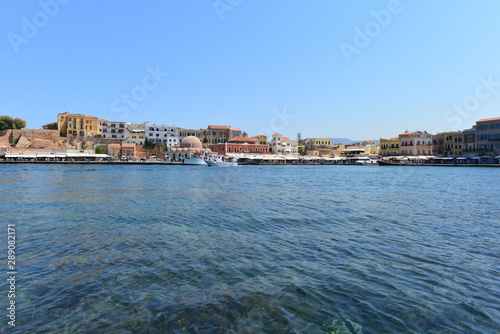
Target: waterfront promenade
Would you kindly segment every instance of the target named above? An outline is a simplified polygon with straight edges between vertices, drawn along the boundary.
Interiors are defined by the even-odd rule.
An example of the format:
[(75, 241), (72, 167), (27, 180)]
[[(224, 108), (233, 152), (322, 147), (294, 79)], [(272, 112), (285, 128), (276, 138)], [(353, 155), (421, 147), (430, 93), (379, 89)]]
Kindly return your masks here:
[[(52, 165), (56, 164), (61, 165), (103, 165), (142, 166), (157, 166), (161, 165), (178, 166), (190, 166), (188, 165), (184, 165), (180, 162), (152, 161), (16, 161), (0, 160), (0, 164), (17, 164), (48, 165)], [(274, 162), (238, 162), (238, 165), (243, 166), (302, 166), (306, 165), (335, 166), (360, 166), (355, 163), (336, 162), (314, 161), (298, 161), (288, 162), (284, 161)], [(385, 167), (389, 168), (396, 167), (500, 167), (500, 163), (494, 164), (460, 164), (438, 163), (408, 163), (395, 166), (365, 166), (368, 167)]]

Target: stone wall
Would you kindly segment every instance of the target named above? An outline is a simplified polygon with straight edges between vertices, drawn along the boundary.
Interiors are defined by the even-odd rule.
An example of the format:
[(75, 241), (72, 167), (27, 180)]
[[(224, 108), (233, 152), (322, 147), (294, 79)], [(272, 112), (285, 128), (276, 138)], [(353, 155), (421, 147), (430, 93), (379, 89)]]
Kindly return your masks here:
[(61, 139), (59, 134), (59, 130), (50, 130), (32, 129), (28, 129), (24, 128), (20, 130), (12, 130), (13, 132), (13, 136), (14, 138), (18, 138), (21, 136), (25, 136), (26, 138), (33, 139), (49, 140), (53, 141), (57, 141)]

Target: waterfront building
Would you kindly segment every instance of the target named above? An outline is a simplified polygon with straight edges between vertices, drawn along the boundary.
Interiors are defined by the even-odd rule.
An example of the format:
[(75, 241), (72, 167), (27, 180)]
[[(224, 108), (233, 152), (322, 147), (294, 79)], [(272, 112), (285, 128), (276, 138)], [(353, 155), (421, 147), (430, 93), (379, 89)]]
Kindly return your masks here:
[(334, 156), (334, 152), (332, 144), (332, 138), (306, 138), (304, 141), (306, 152), (307, 155), (318, 156)]
[(209, 145), (225, 143), (229, 140), (236, 137), (241, 137), (246, 138), (248, 135), (239, 128), (233, 128), (230, 126), (213, 125), (209, 125), (207, 130), (208, 136), (208, 143)]
[(209, 153), (213, 152), (207, 148), (204, 149), (202, 143), (199, 138), (192, 136), (188, 136), (183, 139), (177, 146), (173, 147), (167, 147), (167, 151), (165, 153), (165, 159), (172, 161), (181, 161), (182, 158), (189, 158), (195, 155), (200, 155)]
[(134, 143), (138, 145), (144, 145), (145, 143), (145, 131), (144, 124), (128, 123), (127, 123), (125, 128), (124, 135), (124, 143)]
[(64, 137), (73, 138), (84, 137), (86, 129), (85, 126), (85, 114), (71, 114), (66, 112), (58, 114), (58, 128), (60, 132), (60, 136)]
[(475, 154), (476, 150), (476, 127), (475, 124), (472, 128), (464, 130), (463, 133), (463, 154), (466, 155), (468, 154), (471, 155)]
[(395, 156), (399, 155), (399, 138), (395, 137), (391, 137), (393, 138), (380, 138), (379, 154), (382, 156)]
[(224, 143), (231, 139), (231, 134), (230, 127), (228, 126), (213, 125), (209, 125), (207, 130), (208, 134), (208, 144), (210, 145)]
[(208, 133), (207, 129), (190, 129), (178, 128), (179, 140), (180, 141), (181, 141), (185, 138), (191, 136), (193, 136), (199, 139), (202, 143), (206, 143), (208, 141), (207, 137)]
[(272, 135), (272, 139), (269, 144), (269, 147), (272, 154), (293, 154), (298, 155), (298, 140), (291, 140), (287, 137), (283, 137), (280, 133), (276, 133)]
[(256, 139), (259, 145), (268, 145), (267, 136), (263, 135), (259, 135), (255, 136), (249, 137), (252, 138)]
[(144, 122), (145, 132), (145, 136), (148, 141), (161, 144), (167, 147), (176, 147), (179, 143), (179, 135), (178, 128), (174, 126), (150, 124), (149, 122)]
[(340, 157), (341, 156), (341, 152), (347, 147), (343, 144), (336, 144), (332, 146), (332, 152), (333, 152), (332, 156), (336, 157)]
[(104, 119), (100, 119), (99, 122), (102, 133), (102, 138), (106, 140), (114, 140), (119, 141), (117, 140), (123, 141), (125, 137), (125, 122), (109, 121)]
[(478, 120), (476, 123), (476, 147), (478, 151), (486, 153), (492, 153), (496, 155), (500, 155), (500, 117), (495, 118), (491, 118)]
[(340, 152), (340, 156), (343, 157), (350, 158), (355, 157), (359, 157), (368, 156), (368, 153), (366, 152), (365, 151), (366, 148), (361, 146), (349, 146), (345, 148)]
[(99, 124), (97, 117), (84, 115), (85, 114), (73, 114), (67, 112), (63, 113), (59, 113), (57, 123), (60, 135), (60, 136), (65, 137), (78, 139), (82, 139), (86, 137), (94, 137), (101, 134)]
[(99, 123), (100, 123), (97, 117), (87, 115), (86, 117), (85, 115), (85, 136), (95, 137), (102, 134), (101, 133)]
[(432, 136), (425, 131), (416, 131), (414, 132), (406, 132), (399, 135), (399, 155), (409, 156), (428, 155), (432, 155)]
[(211, 151), (220, 155), (235, 154), (269, 154), (269, 145), (262, 145), (254, 138), (249, 138), (237, 137), (231, 139), (224, 143), (209, 145)]
[(462, 156), (462, 152), (463, 134), (460, 130), (455, 132), (448, 132), (444, 133), (445, 137), (444, 143), (445, 149), (445, 156), (451, 156), (458, 157)]
[(443, 133), (439, 133), (437, 134), (432, 136), (432, 154), (436, 156), (441, 156), (445, 154), (445, 139), (446, 135)]

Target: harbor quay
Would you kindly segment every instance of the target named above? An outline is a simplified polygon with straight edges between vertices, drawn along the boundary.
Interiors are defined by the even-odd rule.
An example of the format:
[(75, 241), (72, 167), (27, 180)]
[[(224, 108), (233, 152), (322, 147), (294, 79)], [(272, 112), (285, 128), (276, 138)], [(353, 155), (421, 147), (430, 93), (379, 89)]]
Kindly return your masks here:
[(381, 138), (377, 141), (369, 140), (354, 142), (344, 138), (342, 143), (331, 138), (311, 137), (303, 139), (299, 132), (295, 140), (276, 132), (270, 136), (261, 134), (251, 136), (239, 127), (227, 125), (210, 125), (205, 129), (192, 129), (148, 122), (130, 123), (100, 119), (94, 116), (64, 112), (57, 115), (57, 121), (45, 125), (40, 129), (0, 129), (0, 162), (56, 163), (103, 163), (116, 164), (120, 163), (135, 164), (151, 163), (158, 164), (193, 164), (206, 165), (205, 161), (215, 161), (214, 164), (263, 165), (317, 165), (450, 166), (495, 166), (499, 164), (500, 154), (500, 117), (477, 120), (471, 128), (461, 131), (442, 132), (433, 134), (423, 131), (406, 131), (395, 137)]

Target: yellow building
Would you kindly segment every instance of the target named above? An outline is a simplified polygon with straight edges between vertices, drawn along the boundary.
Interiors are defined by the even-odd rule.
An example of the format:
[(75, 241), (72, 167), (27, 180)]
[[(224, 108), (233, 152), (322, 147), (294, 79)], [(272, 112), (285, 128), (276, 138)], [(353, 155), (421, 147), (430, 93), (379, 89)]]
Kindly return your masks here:
[(460, 130), (456, 132), (448, 132), (444, 133), (445, 137), (444, 145), (445, 147), (445, 155), (448, 156), (453, 156), (458, 157), (462, 156), (463, 150), (462, 143), (463, 145), (463, 134)]
[(399, 139), (398, 137), (394, 137), (392, 138), (380, 138), (380, 152), (379, 152), (381, 156), (395, 156), (399, 155)]
[(249, 138), (253, 138), (257, 140), (258, 141), (257, 144), (262, 145), (268, 145), (267, 136), (263, 135), (256, 135), (258, 136), (253, 136)]
[(93, 136), (101, 134), (100, 131), (99, 122), (97, 118), (92, 116), (88, 116), (81, 114), (73, 114), (66, 112), (58, 114), (58, 127), (60, 132), (60, 136), (64, 137), (73, 138), (81, 138), (89, 136)]
[(98, 118), (93, 116), (85, 116), (85, 132), (86, 130), (85, 136), (90, 136), (95, 137), (93, 136), (101, 135), (100, 126)]
[(335, 154), (334, 150), (332, 146), (332, 138), (306, 138), (304, 142), (306, 150), (306, 154), (316, 156), (334, 156)]

